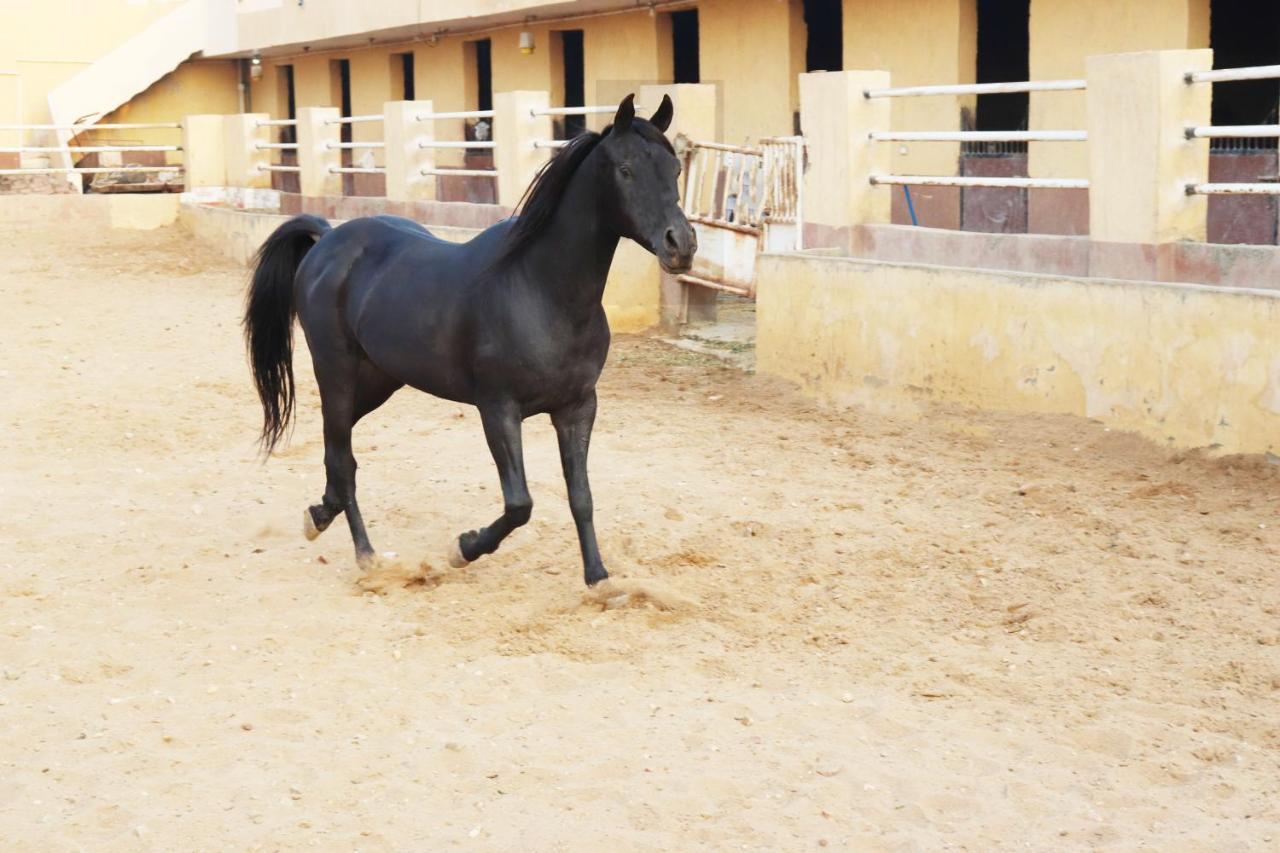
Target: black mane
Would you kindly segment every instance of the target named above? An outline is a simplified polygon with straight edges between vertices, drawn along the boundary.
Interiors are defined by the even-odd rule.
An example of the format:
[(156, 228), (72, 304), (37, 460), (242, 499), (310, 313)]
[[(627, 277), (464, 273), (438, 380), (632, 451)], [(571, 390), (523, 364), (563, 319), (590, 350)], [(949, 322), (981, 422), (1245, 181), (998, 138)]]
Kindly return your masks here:
[[(584, 131), (574, 137), (541, 168), (518, 203), (513, 225), (493, 265), (496, 268), (511, 260), (535, 240), (550, 223), (573, 176), (582, 163), (600, 142), (612, 132), (611, 124), (601, 132)], [(631, 127), (647, 140), (660, 144), (674, 155), (674, 149), (664, 134), (647, 121), (635, 119)]]

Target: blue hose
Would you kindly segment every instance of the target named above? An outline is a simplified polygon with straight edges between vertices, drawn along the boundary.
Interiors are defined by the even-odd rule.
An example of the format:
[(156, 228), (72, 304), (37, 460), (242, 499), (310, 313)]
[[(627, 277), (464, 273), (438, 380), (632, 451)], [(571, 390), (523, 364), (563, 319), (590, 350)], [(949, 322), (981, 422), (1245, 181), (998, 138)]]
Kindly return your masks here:
[(903, 189), (911, 220), (912, 226), (918, 226), (918, 220), (909, 188), (910, 187), (904, 184)]

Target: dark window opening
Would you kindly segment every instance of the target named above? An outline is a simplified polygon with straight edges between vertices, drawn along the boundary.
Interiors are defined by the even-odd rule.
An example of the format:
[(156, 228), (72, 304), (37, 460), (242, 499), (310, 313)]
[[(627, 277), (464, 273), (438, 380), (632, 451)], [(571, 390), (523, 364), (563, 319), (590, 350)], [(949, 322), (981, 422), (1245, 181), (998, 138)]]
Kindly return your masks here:
[[(564, 107), (585, 107), (585, 63), (583, 30), (567, 30), (559, 32), (563, 53), (564, 87)], [(585, 116), (565, 116), (564, 131), (566, 138), (570, 138), (583, 132), (586, 128)]]
[(842, 0), (803, 0), (803, 12), (807, 32), (806, 51), (806, 70), (810, 72), (819, 71), (840, 71), (843, 67)]
[(699, 28), (698, 13), (696, 9), (671, 13), (674, 64), (673, 83), (700, 83), (699, 46)]
[[(1030, 0), (978, 0), (976, 82), (984, 83), (1025, 81), (1029, 79), (1029, 44)], [(1029, 111), (1029, 93), (979, 95), (977, 100), (976, 130), (1021, 130), (1027, 127)]]
[[(287, 120), (296, 120), (296, 94), (294, 78), (294, 67), (290, 65), (278, 66), (279, 82), (281, 89), (281, 99), (285, 103), (286, 116)], [(291, 125), (280, 128), (280, 142), (287, 144), (296, 143), (296, 127)]]
[[(1280, 5), (1272, 0), (1265, 2), (1246, 2), (1218, 0), (1211, 5), (1210, 43), (1214, 51), (1214, 68), (1229, 68), (1280, 64)], [(1280, 105), (1280, 80), (1258, 80), (1213, 84), (1212, 123), (1218, 125), (1276, 124)], [(1272, 149), (1276, 147), (1276, 139), (1214, 139), (1211, 144), (1215, 150), (1249, 150)]]
[[(331, 103), (337, 102), (342, 117), (351, 117), (352, 110), (350, 62), (346, 59), (330, 60)], [(340, 126), (340, 141), (349, 144), (352, 140), (352, 124), (343, 122)], [(344, 195), (352, 195), (354, 191), (354, 176), (350, 174), (342, 174)], [(353, 164), (352, 149), (342, 149), (341, 154), (341, 163), (344, 168), (350, 168)]]
[(393, 96), (399, 96), (401, 100), (408, 101), (415, 100), (414, 55), (411, 51), (393, 56), (393, 78), (399, 78), (393, 81)]
[(475, 47), (475, 68), (477, 88), (477, 99), (476, 110), (493, 110), (491, 51), (491, 42), (488, 38), (474, 43)]

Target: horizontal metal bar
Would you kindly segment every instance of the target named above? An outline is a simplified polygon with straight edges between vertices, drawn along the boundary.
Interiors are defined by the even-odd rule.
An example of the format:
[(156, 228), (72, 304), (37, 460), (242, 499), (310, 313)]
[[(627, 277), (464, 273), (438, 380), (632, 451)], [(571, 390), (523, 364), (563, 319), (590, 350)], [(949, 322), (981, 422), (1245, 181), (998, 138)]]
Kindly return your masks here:
[(1188, 139), (1201, 138), (1280, 138), (1280, 125), (1239, 125), (1235, 126), (1206, 126), (1188, 127), (1185, 132)]
[(296, 173), (301, 171), (301, 167), (294, 165), (262, 164), (257, 168), (261, 172), (279, 172)]
[(385, 167), (330, 167), (329, 172), (333, 174), (384, 174), (386, 171)]
[(255, 147), (259, 150), (295, 150), (299, 147), (297, 143), (257, 143)]
[(86, 153), (119, 152), (158, 152), (181, 151), (182, 146), (150, 146), (144, 145), (124, 146), (107, 145), (103, 146), (38, 146), (0, 147), (0, 153), (62, 152), (71, 151)]
[(535, 149), (557, 149), (565, 147), (569, 144), (569, 140), (536, 140), (532, 143)]
[(472, 111), (462, 111), (427, 113), (423, 113), (416, 116), (416, 121), (423, 122), (436, 120), (457, 119), (467, 119), (471, 118), (482, 119), (492, 119), (495, 115), (495, 111), (491, 110), (476, 110)]
[(1088, 141), (1087, 130), (1031, 130), (1029, 131), (937, 131), (871, 132), (868, 137), (874, 141), (891, 142), (925, 141), (978, 142)]
[(968, 187), (1023, 188), (1088, 189), (1090, 182), (1086, 179), (1070, 179), (1014, 177), (952, 176), (894, 175), (872, 175), (869, 182), (874, 185), (943, 186)]
[(145, 173), (171, 171), (185, 171), (181, 165), (170, 165), (168, 166), (132, 166), (110, 167), (87, 167), (83, 168), (71, 167), (48, 167), (32, 168), (0, 169), (0, 175), (26, 175), (72, 173), (87, 174), (140, 172)]
[(331, 142), (326, 145), (327, 149), (334, 150), (375, 149), (380, 149), (385, 148), (385, 142), (360, 142), (354, 141), (345, 143), (337, 143)]
[[(534, 117), (545, 116), (578, 116), (616, 113), (617, 106), (581, 106), (577, 107), (545, 108), (541, 109), (535, 108), (530, 109), (530, 115)], [(636, 106), (635, 110), (640, 111), (642, 107)]]
[(472, 177), (497, 177), (498, 173), (496, 169), (447, 169), (437, 168), (429, 169), (426, 168), (419, 170), (423, 176), (434, 176), (445, 177), (449, 176)]
[(688, 214), (687, 218), (689, 222), (701, 224), (711, 227), (735, 231), (741, 233), (758, 236), (761, 232), (759, 227), (732, 222), (711, 217), (694, 214)]
[(496, 149), (496, 143), (492, 141), (451, 141), (423, 140), (419, 142), (419, 149)]
[(1088, 81), (1081, 79), (1065, 79), (1067, 80), (1031, 81), (973, 84), (935, 85), (864, 90), (864, 95), (869, 98), (944, 95), (974, 95), (1049, 91), (1071, 91), (1086, 90)]
[(182, 129), (182, 123), (119, 123), (115, 124), (87, 124), (71, 125), (37, 124), (28, 125), (16, 124), (0, 125), (0, 130), (8, 131), (17, 130), (67, 130), (79, 132), (98, 130), (155, 129)]
[(763, 156), (763, 149), (700, 141), (696, 141), (691, 144), (690, 148), (698, 148), (722, 151), (752, 156)]
[(260, 120), (256, 122), (256, 127), (276, 127), (297, 126), (297, 119), (280, 119), (278, 120)]
[(1184, 76), (1185, 83), (1209, 83), (1280, 78), (1280, 65), (1256, 66), (1195, 72), (1187, 72)]
[(1185, 187), (1188, 195), (1280, 195), (1280, 182), (1275, 183), (1211, 183), (1189, 184)]
[(681, 274), (676, 277), (681, 282), (723, 291), (740, 296), (748, 296), (751, 292), (749, 286), (735, 284), (688, 274)]
[(369, 115), (342, 117), (337, 119), (326, 120), (325, 125), (336, 125), (370, 122), (383, 121), (385, 117), (382, 113), (377, 115)]

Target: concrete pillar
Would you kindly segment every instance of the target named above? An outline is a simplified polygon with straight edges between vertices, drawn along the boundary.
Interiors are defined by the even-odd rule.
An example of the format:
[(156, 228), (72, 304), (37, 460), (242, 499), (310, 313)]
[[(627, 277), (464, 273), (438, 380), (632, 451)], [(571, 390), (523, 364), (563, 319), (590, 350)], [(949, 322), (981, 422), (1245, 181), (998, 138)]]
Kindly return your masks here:
[(805, 222), (834, 228), (891, 222), (891, 192), (889, 187), (869, 184), (870, 174), (890, 172), (891, 146), (869, 141), (868, 134), (872, 131), (890, 129), (890, 98), (865, 98), (864, 90), (889, 87), (891, 75), (883, 71), (809, 72), (800, 76), (801, 126), (807, 142), (808, 167), (804, 177)]
[(187, 191), (203, 187), (224, 187), (228, 185), (226, 152), (224, 133), (224, 117), (220, 115), (190, 115), (183, 119), (183, 154), (185, 187)]
[(682, 135), (690, 141), (719, 141), (719, 109), (716, 87), (712, 84), (673, 84), (669, 85), (645, 85), (641, 87), (637, 101), (647, 109), (646, 118), (658, 108), (665, 94), (671, 98), (674, 108), (673, 118), (666, 135), (674, 142), (677, 136)]
[(1185, 184), (1208, 181), (1209, 140), (1187, 140), (1184, 131), (1187, 126), (1211, 124), (1211, 85), (1185, 83), (1184, 73), (1212, 68), (1212, 50), (1159, 51), (1093, 56), (1086, 59), (1090, 169), (1090, 236), (1094, 242), (1154, 245), (1182, 240), (1202, 241), (1206, 238), (1207, 198), (1185, 195)]
[(434, 109), (432, 100), (387, 102), (384, 106), (384, 131), (386, 179), (386, 198), (391, 201), (435, 200), (437, 177), (422, 175), (422, 169), (434, 169), (436, 164), (435, 149), (422, 147), (421, 143), (434, 141), (434, 121), (418, 121), (417, 115), (433, 113)]
[(259, 125), (270, 118), (264, 113), (227, 115), (223, 117), (223, 133), (226, 170), (226, 184), (233, 187), (252, 188), (268, 188), (272, 185), (270, 173), (260, 168), (271, 163), (270, 151), (257, 147), (270, 141), (269, 127)]
[(338, 107), (306, 107), (297, 110), (297, 157), (299, 168), (299, 191), (303, 197), (343, 196), (342, 175), (331, 172), (331, 168), (341, 167), (341, 151), (335, 147), (341, 140), (340, 125), (335, 122), (342, 116)]
[(551, 140), (553, 135), (551, 118), (547, 116), (533, 116), (530, 110), (547, 108), (549, 104), (549, 93), (542, 91), (497, 92), (494, 97), (495, 164), (498, 171), (498, 203), (510, 207), (516, 205), (541, 166), (547, 161), (554, 150), (534, 148), (534, 140)]

